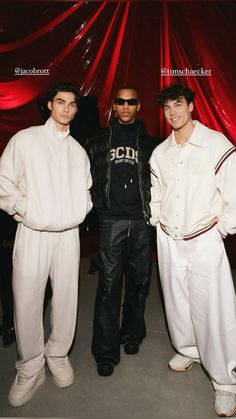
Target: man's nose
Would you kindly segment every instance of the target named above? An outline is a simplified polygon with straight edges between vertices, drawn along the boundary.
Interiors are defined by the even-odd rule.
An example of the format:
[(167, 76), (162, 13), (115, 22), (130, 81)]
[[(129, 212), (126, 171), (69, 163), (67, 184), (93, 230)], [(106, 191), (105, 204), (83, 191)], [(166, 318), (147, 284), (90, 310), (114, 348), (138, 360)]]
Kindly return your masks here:
[(64, 111), (67, 112), (69, 111), (69, 105), (64, 105)]

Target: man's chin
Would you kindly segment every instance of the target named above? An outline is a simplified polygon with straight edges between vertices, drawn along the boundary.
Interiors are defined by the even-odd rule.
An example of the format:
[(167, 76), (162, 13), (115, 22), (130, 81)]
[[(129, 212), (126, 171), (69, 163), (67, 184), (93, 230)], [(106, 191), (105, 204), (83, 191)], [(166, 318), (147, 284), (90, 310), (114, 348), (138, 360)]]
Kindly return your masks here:
[(183, 127), (181, 126), (172, 126), (172, 128), (174, 131), (178, 131)]
[(62, 125), (66, 125), (65, 126), (69, 125), (72, 119), (64, 119), (60, 121), (61, 126)]

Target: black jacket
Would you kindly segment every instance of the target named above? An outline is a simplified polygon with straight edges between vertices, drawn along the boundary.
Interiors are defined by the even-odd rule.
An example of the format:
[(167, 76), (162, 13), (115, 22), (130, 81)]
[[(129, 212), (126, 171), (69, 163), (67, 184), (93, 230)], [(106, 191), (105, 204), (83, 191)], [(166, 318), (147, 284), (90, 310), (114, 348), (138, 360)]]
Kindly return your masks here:
[[(89, 138), (86, 142), (85, 148), (88, 154), (90, 160), (93, 183), (91, 190), (93, 204), (96, 209), (110, 209), (110, 199), (109, 195), (110, 189), (111, 169), (110, 154), (111, 146), (112, 126), (109, 126), (100, 130)], [(138, 161), (139, 189), (143, 208), (143, 213), (145, 220), (149, 219), (151, 214), (149, 205), (150, 201), (150, 189), (151, 185), (150, 178), (150, 174), (149, 159), (154, 149), (158, 144), (157, 139), (146, 134), (145, 130), (143, 130), (143, 134), (138, 134), (137, 137)]]

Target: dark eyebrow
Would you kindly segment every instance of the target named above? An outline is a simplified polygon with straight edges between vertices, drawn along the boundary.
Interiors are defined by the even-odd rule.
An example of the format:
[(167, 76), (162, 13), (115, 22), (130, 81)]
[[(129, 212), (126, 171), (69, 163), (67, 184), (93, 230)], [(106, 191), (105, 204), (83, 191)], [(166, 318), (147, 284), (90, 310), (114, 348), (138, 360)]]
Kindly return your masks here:
[[(65, 102), (67, 101), (63, 99), (59, 97), (54, 99), (57, 101), (60, 101)], [(75, 100), (70, 102), (68, 103), (70, 104), (77, 104)]]

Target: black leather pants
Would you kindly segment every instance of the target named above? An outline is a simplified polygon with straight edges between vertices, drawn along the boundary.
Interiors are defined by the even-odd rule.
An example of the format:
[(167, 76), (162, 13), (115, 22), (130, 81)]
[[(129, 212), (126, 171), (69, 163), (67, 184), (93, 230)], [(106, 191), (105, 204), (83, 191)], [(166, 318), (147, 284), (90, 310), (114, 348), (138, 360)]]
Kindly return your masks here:
[[(94, 318), (92, 346), (92, 352), (97, 363), (105, 361), (111, 362), (116, 366), (120, 360), (120, 343), (124, 343), (127, 340), (133, 340), (141, 343), (146, 334), (145, 321), (144, 322), (145, 301), (149, 288), (151, 272), (151, 231), (143, 219), (128, 220), (100, 219), (100, 254), (102, 263), (102, 267), (99, 272), (99, 282), (96, 295)], [(123, 311), (120, 327), (120, 314), (123, 283), (123, 274), (125, 274), (125, 293), (123, 303)]]

